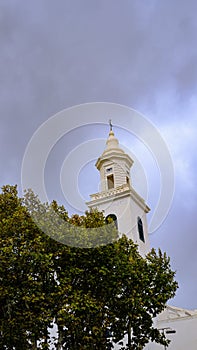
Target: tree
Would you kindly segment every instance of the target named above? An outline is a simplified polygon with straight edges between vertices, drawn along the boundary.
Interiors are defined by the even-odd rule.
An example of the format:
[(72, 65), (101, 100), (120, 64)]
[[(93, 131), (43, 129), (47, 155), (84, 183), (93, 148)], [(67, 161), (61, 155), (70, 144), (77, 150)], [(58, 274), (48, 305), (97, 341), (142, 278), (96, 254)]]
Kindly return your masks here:
[(49, 249), (49, 238), (40, 231), (31, 218), (24, 205), (22, 199), (18, 199), (16, 186), (3, 186), (3, 192), (0, 196), (0, 230), (1, 234), (0, 239), (1, 248), (0, 263), (0, 276), (1, 280), (0, 289), (0, 347), (3, 349), (37, 349), (38, 340), (43, 343), (39, 347), (49, 349), (48, 338), (48, 328), (51, 324), (53, 319), (50, 304), (52, 285), (54, 285), (54, 273), (52, 255)]
[[(168, 299), (174, 296), (177, 286), (174, 280), (174, 272), (171, 271), (169, 258), (159, 250), (157, 255), (154, 249), (143, 259), (139, 254), (136, 245), (125, 236), (118, 238), (118, 233), (113, 222), (106, 225), (105, 218), (101, 212), (95, 211), (86, 212), (83, 216), (73, 215), (70, 219), (64, 207), (59, 205), (54, 201), (50, 204), (42, 204), (32, 191), (28, 191), (23, 198), (18, 198), (16, 186), (4, 186), (0, 195), (0, 243), (1, 247), (0, 264), (0, 348), (7, 350), (22, 350), (49, 349), (51, 345), (56, 350), (95, 349), (109, 349), (115, 343), (119, 343), (127, 333), (127, 346), (122, 345), (122, 349), (141, 349), (150, 340), (163, 344), (167, 344), (166, 337), (153, 327), (153, 318), (163, 310)], [(49, 329), (55, 321), (57, 329), (53, 342), (50, 336)]]
[[(164, 309), (167, 300), (173, 296), (178, 285), (174, 280), (174, 272), (171, 271), (168, 258), (159, 251), (158, 256), (153, 249), (147, 258), (142, 258), (137, 251), (137, 246), (124, 235), (118, 241), (103, 247), (98, 247), (91, 250), (81, 250), (75, 252), (75, 258), (71, 264), (75, 272), (72, 281), (72, 289), (70, 295), (69, 310), (72, 310), (72, 322), (63, 306), (68, 323), (63, 320), (63, 324), (66, 325), (66, 329), (64, 341), (65, 349), (77, 349), (77, 345), (84, 349), (106, 349), (108, 345), (114, 342), (120, 343), (126, 333), (128, 337), (128, 345), (121, 349), (142, 349), (149, 340), (155, 341), (167, 345), (167, 341), (159, 331), (153, 327), (153, 318)], [(105, 335), (108, 328), (112, 335), (110, 339), (106, 339)], [(69, 339), (76, 339), (76, 346), (71, 343)]]

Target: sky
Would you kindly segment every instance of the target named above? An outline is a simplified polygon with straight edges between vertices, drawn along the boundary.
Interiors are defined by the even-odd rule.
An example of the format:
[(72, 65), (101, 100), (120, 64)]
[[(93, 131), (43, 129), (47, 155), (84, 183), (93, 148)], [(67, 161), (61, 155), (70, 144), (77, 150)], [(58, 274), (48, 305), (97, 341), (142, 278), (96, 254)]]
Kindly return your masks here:
[[(0, 0), (0, 7), (0, 185), (17, 184), (21, 190), (21, 171), (25, 152), (29, 142), (40, 126), (61, 111), (81, 104), (101, 102), (125, 106), (136, 110), (146, 118), (150, 124), (155, 126), (169, 150), (174, 168), (175, 186), (172, 203), (168, 214), (158, 229), (149, 236), (152, 247), (160, 248), (170, 256), (173, 269), (177, 271), (176, 278), (179, 284), (179, 289), (176, 296), (170, 303), (178, 307), (197, 309), (197, 256), (196, 252), (197, 240), (196, 224), (195, 220), (197, 211), (197, 188), (195, 184), (197, 166), (196, 147), (197, 119), (196, 115), (197, 105), (197, 50), (196, 45), (197, 23), (196, 19), (197, 7), (195, 0), (182, 1), (130, 0), (100, 0), (68, 1), (35, 0), (31, 2), (19, 0)], [(50, 199), (55, 198), (64, 204), (64, 196), (59, 182), (62, 165), (75, 148), (91, 139), (102, 140), (97, 149), (102, 152), (108, 133), (108, 115), (101, 117), (106, 119), (106, 126), (92, 112), (92, 125), (83, 125), (63, 136), (52, 146), (45, 167), (45, 179), (47, 192)], [(148, 204), (154, 212), (158, 188), (158, 169), (152, 165), (151, 156), (137, 138), (121, 128), (121, 119), (118, 126), (114, 123), (114, 130), (122, 145), (131, 151), (135, 158), (136, 169), (144, 167), (148, 184), (149, 194)], [(78, 178), (78, 190), (86, 201), (89, 194), (97, 192), (99, 177), (94, 166), (95, 160), (93, 155), (80, 171)], [(133, 186), (140, 192), (140, 184), (132, 166)], [(36, 174), (36, 168), (32, 164), (31, 174)], [(68, 175), (72, 178), (72, 166)], [(113, 123), (113, 111), (110, 117)], [(67, 176), (66, 167), (63, 174)]]

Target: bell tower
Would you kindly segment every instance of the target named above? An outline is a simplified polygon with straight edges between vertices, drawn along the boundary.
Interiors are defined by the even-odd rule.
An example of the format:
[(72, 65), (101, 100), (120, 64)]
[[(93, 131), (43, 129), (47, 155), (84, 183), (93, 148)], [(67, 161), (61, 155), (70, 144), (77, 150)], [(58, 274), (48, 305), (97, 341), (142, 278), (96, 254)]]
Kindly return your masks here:
[(100, 179), (101, 189), (98, 193), (90, 195), (91, 199), (87, 204), (89, 208), (96, 208), (100, 211), (104, 211), (104, 215), (113, 219), (121, 235), (124, 234), (138, 244), (140, 254), (145, 255), (149, 250), (149, 241), (146, 214), (150, 211), (143, 198), (141, 198), (133, 188), (130, 176), (130, 169), (133, 164), (131, 157), (120, 148), (118, 140), (115, 136), (112, 128), (111, 119), (110, 122), (110, 131), (106, 142), (106, 146), (104, 151), (95, 164), (100, 174)]

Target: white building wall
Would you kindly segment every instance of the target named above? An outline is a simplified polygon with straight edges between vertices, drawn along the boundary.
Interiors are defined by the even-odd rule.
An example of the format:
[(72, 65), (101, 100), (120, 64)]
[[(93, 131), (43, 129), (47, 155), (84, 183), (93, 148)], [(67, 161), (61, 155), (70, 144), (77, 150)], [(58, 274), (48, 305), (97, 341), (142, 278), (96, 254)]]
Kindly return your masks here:
[[(176, 333), (170, 334), (166, 334), (167, 338), (171, 340), (171, 341), (170, 345), (166, 348), (169, 350), (196, 350), (197, 348), (197, 311), (192, 311), (190, 315), (181, 316), (177, 315), (177, 317), (173, 319), (167, 319), (157, 323), (157, 328), (159, 329), (164, 328), (168, 328), (168, 327), (176, 331)], [(164, 346), (157, 344), (153, 343), (149, 343), (145, 348), (145, 350), (157, 350), (164, 349)], [(185, 310), (186, 314), (189, 311)]]
[[(106, 216), (110, 214), (115, 214), (117, 218), (118, 225), (118, 229), (121, 234), (125, 234), (129, 238), (131, 238), (134, 242), (138, 244), (140, 253), (143, 257), (150, 249), (148, 234), (147, 222), (146, 217), (145, 208), (140, 206), (131, 196), (129, 191), (125, 196), (123, 191), (117, 194), (118, 189), (115, 189), (116, 195), (112, 196), (106, 200), (107, 196), (103, 193), (103, 200), (99, 201), (93, 201), (86, 204), (92, 208), (96, 208), (100, 211), (104, 211), (104, 215)], [(137, 220), (139, 216), (142, 219), (145, 242), (140, 240), (139, 236)]]
[[(162, 321), (160, 320), (160, 316), (158, 316), (158, 320), (156, 322), (156, 327), (162, 331), (163, 328), (169, 328), (176, 331), (176, 333), (166, 334), (166, 337), (171, 341), (170, 345), (165, 349), (170, 350), (197, 350), (197, 310), (186, 310), (167, 306), (166, 310), (161, 314)], [(159, 344), (153, 343), (148, 343), (144, 348), (144, 350), (164, 350), (165, 348), (164, 346)], [(116, 350), (120, 349), (120, 346), (114, 344), (114, 349)], [(128, 343), (126, 335), (124, 339), (124, 344)], [(169, 308), (170, 310), (171, 315), (169, 315)]]
[(120, 186), (124, 184), (126, 184), (126, 176), (125, 163), (119, 161), (118, 163), (114, 163), (114, 169), (115, 181), (115, 185), (116, 187)]
[[(108, 190), (107, 181), (107, 176), (111, 175), (112, 173), (114, 176), (114, 186), (115, 188), (120, 186), (124, 184), (126, 184), (127, 171), (128, 171), (125, 166), (125, 162), (124, 162), (120, 160), (112, 160), (112, 159), (108, 161), (105, 161), (105, 164), (101, 166), (100, 171), (101, 191), (106, 191)], [(112, 171), (107, 172), (109, 171), (106, 170), (110, 168), (112, 168)]]

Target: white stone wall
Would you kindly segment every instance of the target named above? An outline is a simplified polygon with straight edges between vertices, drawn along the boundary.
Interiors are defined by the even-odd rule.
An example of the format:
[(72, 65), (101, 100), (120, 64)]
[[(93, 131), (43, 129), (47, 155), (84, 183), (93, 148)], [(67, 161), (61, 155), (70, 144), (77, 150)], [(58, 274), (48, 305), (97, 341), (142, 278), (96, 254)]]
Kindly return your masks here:
[[(170, 307), (171, 311), (171, 315), (169, 315), (169, 310), (167, 310), (162, 318), (162, 320), (158, 320), (157, 324), (157, 328), (161, 329), (162, 328), (171, 328), (177, 332), (173, 334), (166, 334), (167, 338), (171, 340), (170, 346), (166, 348), (169, 350), (197, 350), (197, 311), (193, 311), (175, 308), (176, 307)], [(149, 343), (145, 348), (145, 350), (155, 350), (164, 349), (164, 346), (159, 345), (154, 343)], [(174, 316), (172, 315), (174, 310)]]
[[(134, 242), (138, 244), (140, 253), (143, 257), (150, 249), (147, 224), (145, 209), (145, 205), (142, 200), (140, 203), (136, 193), (136, 200), (134, 200), (135, 196), (135, 192), (131, 193), (131, 192), (128, 186), (127, 188), (123, 189), (118, 192), (118, 188), (114, 190), (114, 195), (109, 196), (110, 191), (104, 192), (103, 197), (97, 200), (87, 203), (91, 208), (96, 208), (100, 211), (104, 211), (104, 215), (115, 214), (117, 218), (118, 224), (118, 229), (121, 234), (126, 234), (129, 238), (133, 239)], [(143, 223), (143, 228), (144, 232), (145, 242), (144, 242), (139, 239), (139, 235), (137, 221), (137, 217), (140, 217)], [(98, 193), (98, 197), (102, 195), (101, 193)], [(110, 192), (113, 193), (113, 191)]]
[[(156, 322), (158, 330), (164, 328), (169, 328), (176, 331), (176, 333), (170, 334), (166, 334), (167, 338), (171, 341), (170, 345), (165, 349), (170, 350), (197, 350), (197, 310), (186, 310), (173, 307), (167, 307), (165, 312), (161, 314), (162, 321), (159, 316)], [(154, 343), (148, 343), (144, 348), (144, 350), (164, 350), (165, 346)], [(120, 347), (114, 344), (114, 349), (116, 350), (120, 349)], [(127, 342), (127, 338), (125, 335), (124, 341), (125, 345)]]

